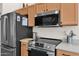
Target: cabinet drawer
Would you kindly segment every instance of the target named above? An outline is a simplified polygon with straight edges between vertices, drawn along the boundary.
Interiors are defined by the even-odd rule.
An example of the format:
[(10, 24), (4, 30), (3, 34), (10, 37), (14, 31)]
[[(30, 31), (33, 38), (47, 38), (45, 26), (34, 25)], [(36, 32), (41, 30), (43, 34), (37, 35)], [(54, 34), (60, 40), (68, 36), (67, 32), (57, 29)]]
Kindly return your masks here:
[(25, 42), (21, 43), (21, 48), (24, 48), (28, 50), (28, 43), (23, 43)]
[(28, 43), (24, 42), (21, 42), (21, 56), (28, 56)]
[(57, 50), (56, 53), (57, 56), (79, 56), (79, 53), (70, 52), (62, 50)]
[(25, 51), (24, 49), (21, 53), (21, 56), (28, 56), (28, 50)]

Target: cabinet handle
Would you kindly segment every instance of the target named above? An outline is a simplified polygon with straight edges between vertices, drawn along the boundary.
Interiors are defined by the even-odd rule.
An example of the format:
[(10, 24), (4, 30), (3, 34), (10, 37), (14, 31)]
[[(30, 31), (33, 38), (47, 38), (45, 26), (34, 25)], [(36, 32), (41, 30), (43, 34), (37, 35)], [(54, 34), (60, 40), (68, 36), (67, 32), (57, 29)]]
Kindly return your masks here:
[(71, 55), (61, 54), (65, 56), (69, 56)]
[(45, 10), (42, 11), (45, 12)]
[(48, 9), (45, 10), (48, 11)]

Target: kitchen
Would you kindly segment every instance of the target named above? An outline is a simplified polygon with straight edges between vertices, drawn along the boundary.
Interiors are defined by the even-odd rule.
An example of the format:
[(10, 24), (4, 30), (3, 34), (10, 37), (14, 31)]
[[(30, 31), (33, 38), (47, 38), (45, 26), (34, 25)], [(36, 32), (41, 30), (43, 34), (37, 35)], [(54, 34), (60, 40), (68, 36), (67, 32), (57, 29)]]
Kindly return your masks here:
[[(17, 18), (17, 26), (19, 21), (20, 21), (20, 17), (18, 16), (22, 16), (26, 18), (23, 19), (27, 19), (24, 21), (28, 24), (23, 24), (25, 23), (22, 24), (24, 27), (25, 30), (25, 26), (30, 27), (31, 30), (27, 29), (32, 32), (31, 33), (30, 35), (33, 35), (28, 37), (28, 35), (24, 37), (25, 36), (23, 35), (22, 34), (23, 38), (20, 38), (23, 40), (18, 40), (22, 42), (20, 43), (16, 43), (18, 44), (22, 44), (18, 46), (21, 46), (17, 48), (18, 50), (18, 48), (22, 50), (19, 50), (20, 53), (18, 53), (22, 55), (21, 56), (35, 55), (42, 56), (40, 55), (44, 56), (42, 55), (47, 56), (47, 55), (50, 56), (72, 56), (77, 55), (75, 56), (79, 55), (79, 52), (78, 47), (79, 49), (78, 42), (79, 36), (78, 32), (79, 28), (78, 13), (78, 4), (66, 4), (62, 3), (64, 4), (55, 3), (54, 5), (54, 3), (50, 4), (41, 3), (37, 4), (28, 4), (24, 5), (23, 3), (23, 8), (17, 9), (16, 12), (18, 17)], [(46, 23), (45, 20), (44, 23), (43, 24), (39, 23), (41, 24), (36, 24), (38, 21), (35, 22), (35, 18), (39, 16), (40, 15), (42, 15), (44, 17), (45, 14), (47, 18), (48, 17), (47, 19), (49, 19), (50, 21), (47, 21)], [(54, 14), (54, 17), (56, 13), (57, 17), (56, 15), (55, 20), (60, 20), (61, 22), (58, 21), (57, 24), (58, 25), (57, 27), (56, 24), (52, 24), (52, 25), (56, 25), (55, 26), (51, 26), (50, 27), (51, 23), (50, 20), (51, 21), (51, 20), (52, 19), (46, 15), (51, 14), (53, 16)], [(42, 50), (43, 53), (39, 53), (39, 51), (35, 51), (35, 49), (34, 49), (28, 45), (30, 41), (31, 43), (29, 44), (34, 46), (35, 46), (35, 42), (38, 43), (39, 43), (39, 44), (38, 44), (37, 44), (39, 48), (40, 50), (41, 51), (41, 47), (39, 47), (39, 45), (41, 45), (44, 44), (43, 45), (43, 47), (42, 48), (45, 48), (43, 49)], [(2, 17), (7, 14), (6, 11), (8, 10), (4, 10), (2, 9), (4, 13), (3, 12)], [(71, 41), (70, 36), (73, 36), (74, 40), (73, 38), (73, 41)], [(42, 20), (41, 20), (43, 23), (43, 20), (45, 19), (41, 17)], [(22, 27), (20, 28), (18, 27), (16, 28), (20, 30)], [(24, 30), (23, 34), (27, 35), (24, 33), (26, 33)], [(52, 45), (53, 42), (54, 43), (56, 44), (54, 45)], [(54, 42), (58, 42), (58, 44), (57, 44)], [(1, 38), (1, 42), (2, 44), (2, 40)], [(41, 40), (41, 42), (43, 44), (41, 44), (40, 43)], [(50, 41), (52, 42), (50, 45)], [(47, 48), (44, 47), (46, 45)], [(6, 55), (3, 53), (2, 51), (3, 55)], [(37, 54), (35, 53), (33, 52), (37, 52)], [(7, 24), (8, 26), (7, 27), (10, 25), (8, 24)], [(4, 27), (3, 25), (1, 28)], [(15, 16), (13, 16), (13, 17), (17, 17)], [(49, 22), (49, 24), (47, 23), (47, 22)], [(35, 40), (38, 39), (39, 39), (39, 40)], [(16, 9), (15, 7), (14, 9)], [(12, 19), (12, 15), (11, 17)], [(6, 16), (5, 18), (7, 18)], [(3, 20), (2, 22), (4, 22)], [(23, 20), (22, 22), (24, 22)], [(19, 34), (21, 34), (20, 32)], [(26, 21), (27, 20), (29, 21)], [(48, 42), (45, 42), (46, 41)], [(17, 50), (16, 51), (17, 53)], [(51, 51), (48, 51), (49, 50)]]

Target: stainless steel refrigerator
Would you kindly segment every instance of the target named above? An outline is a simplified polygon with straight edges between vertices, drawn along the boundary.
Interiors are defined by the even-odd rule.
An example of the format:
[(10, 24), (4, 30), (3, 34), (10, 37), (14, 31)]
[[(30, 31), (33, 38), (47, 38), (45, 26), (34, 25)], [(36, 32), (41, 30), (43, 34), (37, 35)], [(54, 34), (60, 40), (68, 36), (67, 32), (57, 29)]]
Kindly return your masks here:
[[(26, 37), (31, 38), (32, 36), (32, 27), (28, 27), (27, 18), (28, 17), (24, 16), (14, 13), (16, 12), (10, 12), (12, 13), (8, 13), (6, 14), (1, 16), (1, 56), (20, 56), (20, 40), (24, 38), (28, 38)], [(26, 18), (26, 23), (25, 24), (23, 23)]]

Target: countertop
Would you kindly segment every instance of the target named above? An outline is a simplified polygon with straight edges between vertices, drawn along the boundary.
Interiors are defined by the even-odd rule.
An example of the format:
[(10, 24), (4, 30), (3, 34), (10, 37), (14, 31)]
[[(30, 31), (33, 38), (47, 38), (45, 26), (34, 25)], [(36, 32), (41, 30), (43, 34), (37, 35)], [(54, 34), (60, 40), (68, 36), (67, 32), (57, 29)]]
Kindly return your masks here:
[(66, 42), (62, 42), (55, 48), (58, 49), (66, 51), (79, 53), (79, 40), (74, 40), (72, 44)]
[(33, 40), (33, 38), (25, 38), (19, 41), (22, 42), (27, 42), (27, 43), (31, 40)]

